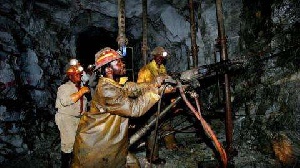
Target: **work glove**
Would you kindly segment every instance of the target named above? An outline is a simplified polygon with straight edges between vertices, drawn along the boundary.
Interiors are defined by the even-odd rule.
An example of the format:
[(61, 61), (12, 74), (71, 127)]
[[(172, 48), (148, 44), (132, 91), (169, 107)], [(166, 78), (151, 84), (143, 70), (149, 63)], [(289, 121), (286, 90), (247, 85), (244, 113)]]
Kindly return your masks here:
[(90, 77), (84, 70), (81, 77), (82, 84), (83, 82), (84, 84), (88, 82)]
[[(172, 77), (168, 75), (160, 75), (155, 78), (155, 87), (159, 88), (158, 89), (159, 94), (162, 94), (160, 93), (164, 92), (164, 94), (173, 93), (176, 91), (176, 88), (172, 86), (171, 86), (169, 82), (172, 81), (172, 82), (176, 82), (176, 81), (172, 79)], [(164, 91), (165, 84), (166, 85), (167, 85), (165, 89)]]
[(156, 87), (161, 87), (165, 82), (165, 80), (172, 79), (169, 75), (159, 75), (155, 77), (154, 82)]
[(170, 86), (172, 85), (167, 85), (164, 91), (165, 94), (172, 93), (176, 92), (176, 87)]
[(159, 88), (162, 84), (164, 80), (164, 76), (156, 76), (153, 83), (155, 87)]
[(81, 87), (79, 91), (75, 93), (71, 94), (71, 98), (74, 103), (78, 101), (85, 93), (89, 93), (90, 91), (90, 89), (89, 88), (84, 86), (85, 87)]

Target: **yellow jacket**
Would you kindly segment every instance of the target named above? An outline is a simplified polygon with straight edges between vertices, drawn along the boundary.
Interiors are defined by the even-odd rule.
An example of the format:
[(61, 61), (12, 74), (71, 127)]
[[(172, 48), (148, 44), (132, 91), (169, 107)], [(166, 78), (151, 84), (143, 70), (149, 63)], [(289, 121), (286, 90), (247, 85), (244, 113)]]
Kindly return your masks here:
[(154, 60), (152, 60), (152, 61), (140, 69), (138, 76), (137, 83), (144, 83), (153, 82), (154, 78), (160, 75), (167, 75), (167, 73), (166, 69), (164, 65), (160, 65), (160, 67), (158, 67), (158, 66)]

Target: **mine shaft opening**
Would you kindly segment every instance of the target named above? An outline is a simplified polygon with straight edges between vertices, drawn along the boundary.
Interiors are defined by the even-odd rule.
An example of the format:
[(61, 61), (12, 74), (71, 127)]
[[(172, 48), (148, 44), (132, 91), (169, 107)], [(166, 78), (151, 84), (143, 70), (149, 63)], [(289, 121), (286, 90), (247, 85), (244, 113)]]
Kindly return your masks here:
[(84, 68), (91, 64), (94, 64), (95, 60), (95, 55), (97, 52), (105, 47), (109, 47), (115, 49), (117, 49), (117, 41), (116, 43), (117, 34), (116, 32), (112, 32), (102, 28), (92, 26), (87, 28), (83, 31), (79, 33), (78, 33), (76, 41), (76, 56)]
[[(106, 30), (106, 29), (93, 26), (89, 27), (88, 27), (84, 30), (78, 33), (76, 40), (76, 57), (80, 62), (82, 66), (86, 69), (88, 65), (93, 64), (94, 64), (95, 60), (95, 54), (100, 50), (106, 47), (109, 47), (116, 50), (118, 49), (118, 44), (116, 40), (119, 33)], [(126, 56), (123, 57), (123, 61), (125, 62), (127, 71), (127, 77), (132, 81), (134, 81), (133, 64), (132, 60), (133, 58), (133, 52), (132, 47), (128, 47), (130, 48), (127, 48), (127, 52)]]

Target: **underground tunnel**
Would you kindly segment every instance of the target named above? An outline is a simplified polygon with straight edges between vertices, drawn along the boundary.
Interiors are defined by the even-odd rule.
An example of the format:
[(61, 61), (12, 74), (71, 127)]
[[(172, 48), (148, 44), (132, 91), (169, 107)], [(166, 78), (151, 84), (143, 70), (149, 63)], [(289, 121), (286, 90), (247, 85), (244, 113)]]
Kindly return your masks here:
[[(197, 127), (203, 128), (203, 123), (198, 121), (198, 115), (193, 113), (181, 99), (179, 89), (174, 95), (179, 97), (175, 118), (167, 118), (173, 125), (176, 140), (181, 148), (169, 151), (162, 140), (164, 133), (158, 132), (160, 157), (167, 161), (162, 167), (218, 167), (227, 161), (229, 167), (299, 167), (300, 147), (300, 131), (299, 43), (299, 2), (294, 0), (275, 0), (271, 1), (257, 0), (218, 0), (214, 1), (172, 0), (125, 1), (124, 12), (120, 9), (122, 0), (95, 1), (79, 1), (62, 0), (48, 1), (42, 0), (28, 1), (24, 0), (8, 1), (3, 0), (0, 9), (0, 167), (61, 167), (61, 152), (60, 133), (55, 122), (57, 112), (56, 103), (58, 88), (63, 85), (70, 59), (76, 57), (84, 68), (95, 63), (95, 53), (106, 46), (116, 50), (124, 44), (116, 39), (120, 36), (128, 38), (127, 53), (123, 60), (127, 68), (127, 75), (130, 81), (137, 81), (138, 71), (153, 58), (151, 54), (155, 47), (160, 46), (167, 50), (169, 56), (165, 62), (166, 71), (175, 79), (193, 86), (197, 99), (191, 96), (187, 97), (195, 107), (198, 99), (202, 117), (209, 124), (228, 159), (223, 159), (209, 135), (201, 128), (202, 134), (198, 136)], [(150, 166), (146, 159), (145, 142), (139, 140), (132, 150), (143, 167)], [(191, 71), (197, 74), (196, 81), (179, 76)], [(192, 71), (195, 67), (198, 71)]]
[[(111, 32), (103, 28), (99, 28), (94, 26), (91, 26), (82, 31), (78, 33), (76, 40), (76, 57), (85, 69), (89, 66), (87, 65), (93, 65), (95, 61), (95, 54), (102, 49), (106, 47), (110, 47), (117, 50), (118, 49), (116, 32)], [(134, 81), (134, 77), (137, 75), (132, 71), (136, 70), (134, 69), (133, 56), (134, 58), (133, 52), (133, 48), (128, 46), (126, 56), (123, 57), (123, 60), (126, 64), (127, 72), (127, 76), (128, 76), (130, 80)], [(130, 42), (134, 44), (134, 41)]]

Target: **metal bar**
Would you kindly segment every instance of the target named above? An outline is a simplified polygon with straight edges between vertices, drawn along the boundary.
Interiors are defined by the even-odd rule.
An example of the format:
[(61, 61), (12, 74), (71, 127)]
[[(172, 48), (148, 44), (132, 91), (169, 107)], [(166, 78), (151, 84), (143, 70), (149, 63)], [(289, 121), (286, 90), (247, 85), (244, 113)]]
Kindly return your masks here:
[(117, 39), (118, 45), (119, 48), (123, 46), (126, 46), (128, 42), (128, 41), (125, 34), (125, 0), (118, 0), (118, 35)]
[[(130, 59), (131, 63), (131, 66), (132, 64), (131, 69), (132, 77), (132, 81), (135, 81), (134, 67), (134, 63), (133, 58), (134, 60), (134, 53), (133, 55), (134, 51), (134, 48), (132, 47), (127, 47), (127, 48), (131, 49), (131, 61)], [(128, 70), (130, 69), (125, 68)]]
[(196, 36), (195, 19), (194, 8), (194, 4), (193, 0), (189, 0), (190, 14), (190, 23), (191, 39), (191, 46), (193, 62), (193, 67), (197, 67), (198, 65), (198, 47), (196, 41)]
[[(133, 145), (136, 142), (148, 132), (146, 131), (149, 131), (156, 123), (156, 118), (152, 119), (154, 120), (151, 120), (148, 124), (143, 127), (130, 137), (129, 144), (129, 146)], [(157, 119), (160, 119), (167, 114), (168, 111), (176, 104), (182, 99), (181, 96), (179, 96), (161, 112), (158, 117), (160, 117)]]
[[(229, 76), (226, 72), (224, 75), (225, 91), (225, 99), (226, 103), (225, 110), (225, 120), (226, 136), (226, 140), (227, 146), (226, 147), (227, 153), (231, 154), (233, 151), (232, 144), (233, 138), (233, 126), (232, 117), (231, 104), (231, 100), (230, 83)], [(227, 49), (225, 32), (222, 7), (222, 0), (216, 0), (216, 10), (218, 27), (218, 31), (219, 41), (221, 48), (220, 52), (221, 58), (224, 61), (228, 59)]]
[(148, 49), (147, 42), (147, 33), (148, 35), (147, 30), (148, 32), (147, 27), (147, 0), (143, 0), (142, 2), (143, 18), (142, 16), (143, 20), (143, 35), (142, 39), (143, 37), (142, 44), (142, 53), (144, 65), (148, 64), (147, 63), (147, 53)]

